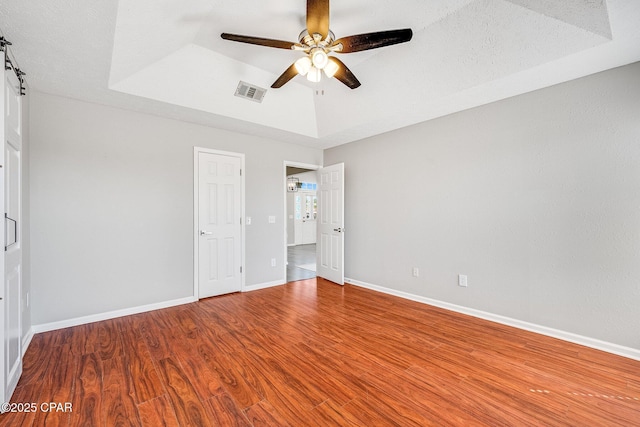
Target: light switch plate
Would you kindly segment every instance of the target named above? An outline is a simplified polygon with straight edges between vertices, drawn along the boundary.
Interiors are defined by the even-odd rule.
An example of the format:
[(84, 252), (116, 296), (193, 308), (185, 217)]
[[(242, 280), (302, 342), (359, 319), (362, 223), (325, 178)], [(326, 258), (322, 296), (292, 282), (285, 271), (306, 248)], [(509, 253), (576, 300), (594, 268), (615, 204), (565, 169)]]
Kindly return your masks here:
[(467, 276), (465, 275), (459, 275), (458, 278), (458, 285), (462, 287), (466, 287), (468, 286), (467, 281)]

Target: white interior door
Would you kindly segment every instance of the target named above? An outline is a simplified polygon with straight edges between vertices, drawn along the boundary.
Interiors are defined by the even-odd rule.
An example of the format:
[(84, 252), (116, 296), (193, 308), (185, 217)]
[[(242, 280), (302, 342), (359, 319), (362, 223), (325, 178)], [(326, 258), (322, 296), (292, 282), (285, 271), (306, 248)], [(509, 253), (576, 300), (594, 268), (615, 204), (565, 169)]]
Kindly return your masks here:
[(301, 192), (295, 192), (293, 197), (294, 201), (293, 205), (294, 209), (294, 244), (299, 245), (303, 244), (302, 230), (303, 224), (302, 220), (303, 216), (303, 212), (302, 208), (303, 204), (302, 201), (303, 197)]
[(293, 197), (294, 201), (293, 205), (294, 207), (294, 245), (311, 244), (316, 244), (317, 228), (316, 222), (317, 216), (317, 201), (316, 192), (296, 192)]
[(21, 226), (22, 222), (21, 201), (21, 158), (22, 128), (20, 83), (12, 70), (4, 70), (2, 81), (3, 85), (2, 127), (4, 138), (1, 175), (3, 180), (1, 199), (4, 206), (5, 219), (4, 234), (5, 247), (3, 265), (0, 308), (3, 350), (0, 359), (2, 363), (2, 373), (0, 401), (8, 401), (16, 386), (22, 372), (21, 311)]
[(316, 220), (317, 218), (317, 198), (315, 192), (305, 192), (301, 194), (303, 207), (301, 223), (301, 244), (316, 244), (317, 228)]
[(242, 286), (242, 157), (208, 152), (197, 151), (197, 243), (197, 259), (198, 297), (203, 298), (240, 291)]
[[(0, 257), (0, 344), (2, 348), (0, 352), (0, 403), (8, 402), (11, 396), (6, 393), (6, 385), (7, 383), (5, 361), (6, 357), (5, 350), (7, 347), (7, 340), (8, 332), (6, 327), (7, 297), (4, 269), (5, 265), (4, 261), (4, 257)], [(4, 69), (6, 67), (0, 67), (0, 133), (3, 137), (3, 148), (6, 144), (6, 140), (5, 131), (7, 119), (6, 115), (7, 99), (7, 91), (4, 87), (8, 84), (7, 79), (8, 71)], [(4, 211), (4, 200), (5, 182), (4, 169), (0, 169), (0, 205), (2, 205), (2, 211)], [(4, 159), (5, 153), (4, 149), (0, 151), (0, 164), (4, 168), (5, 163)], [(6, 241), (6, 228), (2, 227), (2, 241)], [(4, 61), (4, 54), (0, 54), (0, 58)]]
[(321, 168), (318, 172), (318, 187), (317, 254), (316, 267), (318, 276), (339, 284), (344, 285), (344, 163)]

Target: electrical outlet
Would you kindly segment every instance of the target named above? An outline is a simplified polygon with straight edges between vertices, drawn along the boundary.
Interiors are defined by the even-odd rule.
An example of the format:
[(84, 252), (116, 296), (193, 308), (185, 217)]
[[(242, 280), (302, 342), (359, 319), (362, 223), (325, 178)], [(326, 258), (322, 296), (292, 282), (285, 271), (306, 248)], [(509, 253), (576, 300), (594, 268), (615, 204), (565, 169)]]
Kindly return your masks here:
[(252, 218), (249, 216), (247, 216), (245, 220), (246, 225), (251, 225), (252, 221)]
[(273, 224), (276, 222), (276, 217), (274, 216), (269, 216), (268, 219), (268, 223)]
[(413, 267), (412, 272), (413, 277), (419, 277), (419, 268), (417, 267)]
[(272, 258), (271, 261), (271, 265), (272, 267), (276, 267), (276, 258)]
[(458, 277), (458, 285), (462, 287), (466, 287), (468, 286), (467, 277), (466, 275), (461, 275), (461, 273)]

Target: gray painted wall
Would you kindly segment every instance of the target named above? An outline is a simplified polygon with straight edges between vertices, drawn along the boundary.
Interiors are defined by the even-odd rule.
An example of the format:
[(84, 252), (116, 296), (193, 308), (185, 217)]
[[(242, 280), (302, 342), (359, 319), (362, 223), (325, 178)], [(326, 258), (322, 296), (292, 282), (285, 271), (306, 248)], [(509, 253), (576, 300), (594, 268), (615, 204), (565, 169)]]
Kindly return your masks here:
[[(323, 151), (74, 100), (32, 91), (31, 96), (31, 189), (32, 323), (36, 325), (193, 296), (193, 146), (244, 153), (246, 161), (246, 215), (252, 217), (252, 225), (246, 227), (246, 286), (284, 280), (284, 180), (283, 165), (285, 160), (311, 164), (321, 164)], [(268, 224), (268, 215), (276, 215), (276, 224)], [(270, 258), (277, 258), (277, 267), (271, 267)]]
[[(640, 67), (638, 63), (325, 151), (324, 165), (344, 162), (346, 183), (345, 252), (346, 276), (356, 280), (634, 348), (640, 348)], [(457, 287), (457, 274), (468, 274), (469, 288)], [(420, 267), (420, 278), (411, 277), (412, 267)]]

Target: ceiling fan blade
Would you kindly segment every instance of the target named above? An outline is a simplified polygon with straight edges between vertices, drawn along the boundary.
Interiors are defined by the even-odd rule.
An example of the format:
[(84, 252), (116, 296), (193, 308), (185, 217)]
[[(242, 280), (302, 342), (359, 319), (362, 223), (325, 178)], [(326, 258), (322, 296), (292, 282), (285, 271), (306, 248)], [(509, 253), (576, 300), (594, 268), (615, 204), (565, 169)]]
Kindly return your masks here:
[(298, 73), (294, 63), (280, 76), (278, 78), (271, 86), (271, 88), (279, 88), (295, 77)]
[(248, 36), (225, 33), (221, 33), (221, 37), (226, 40), (270, 47), (291, 50), (295, 43), (284, 41), (264, 38)]
[(333, 43), (333, 47), (339, 44), (343, 45), (342, 50), (335, 50), (339, 53), (349, 53), (356, 52), (378, 48), (406, 42), (410, 41), (412, 37), (412, 30), (408, 28), (406, 29), (393, 30), (376, 32), (350, 36), (338, 39)]
[(316, 33), (321, 34), (324, 39), (329, 33), (330, 9), (329, 0), (307, 0), (307, 16), (306, 18), (307, 30), (310, 35)]
[(334, 75), (334, 77), (350, 88), (354, 89), (358, 88), (361, 84), (355, 76), (342, 61), (334, 57), (330, 57), (329, 60), (335, 62), (339, 67), (338, 71)]

